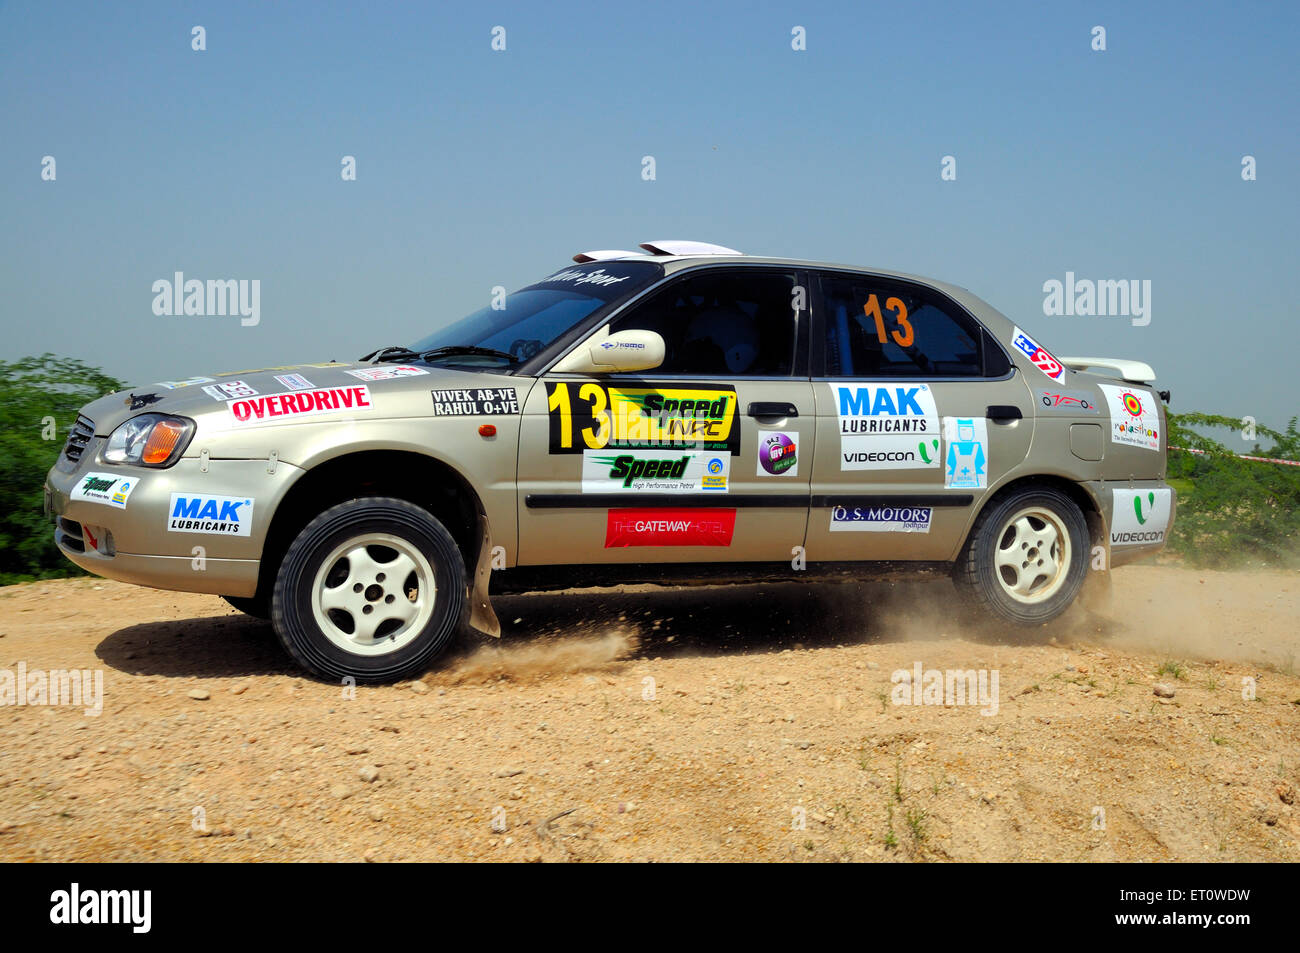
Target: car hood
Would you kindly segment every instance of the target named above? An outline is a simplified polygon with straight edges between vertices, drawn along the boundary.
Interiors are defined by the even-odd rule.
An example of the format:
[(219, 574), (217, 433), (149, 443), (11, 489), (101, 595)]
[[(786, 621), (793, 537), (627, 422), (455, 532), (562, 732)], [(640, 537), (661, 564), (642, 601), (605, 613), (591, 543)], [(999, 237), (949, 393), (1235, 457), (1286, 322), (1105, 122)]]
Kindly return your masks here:
[(128, 387), (87, 404), (81, 412), (93, 422), (96, 435), (105, 437), (128, 418), (147, 412), (174, 414), (194, 419), (202, 431), (209, 432), (305, 422), (323, 422), (343, 416), (385, 418), (436, 415), (436, 401), (460, 413), (468, 402), (481, 401), (495, 404), (491, 412), (503, 412), (511, 392), (522, 402), (529, 381), (505, 374), (415, 365), (356, 363), (305, 364), (209, 374), (181, 380), (167, 380)]

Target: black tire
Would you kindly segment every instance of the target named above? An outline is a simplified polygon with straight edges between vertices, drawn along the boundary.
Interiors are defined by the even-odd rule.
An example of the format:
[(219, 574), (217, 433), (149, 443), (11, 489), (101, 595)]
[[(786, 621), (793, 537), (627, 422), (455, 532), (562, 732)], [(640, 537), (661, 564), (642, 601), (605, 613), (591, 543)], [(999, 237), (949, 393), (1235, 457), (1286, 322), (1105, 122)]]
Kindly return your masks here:
[(325, 680), (354, 677), (359, 684), (389, 682), (420, 674), (464, 632), (469, 608), (465, 568), (460, 550), (444, 526), (426, 510), (397, 498), (373, 497), (352, 500), (327, 509), (308, 524), (289, 547), (278, 570), (272, 597), (272, 621), (284, 649), (304, 668)]
[(1009, 491), (989, 503), (979, 517), (953, 569), (953, 581), (969, 602), (1005, 621), (1023, 627), (1038, 626), (1061, 615), (1075, 599), (1085, 579), (1090, 559), (1088, 526), (1081, 510), (1070, 497), (1053, 487), (1031, 486)]
[(227, 603), (240, 612), (259, 619), (266, 620), (271, 619), (271, 609), (268, 600), (256, 597), (221, 596)]

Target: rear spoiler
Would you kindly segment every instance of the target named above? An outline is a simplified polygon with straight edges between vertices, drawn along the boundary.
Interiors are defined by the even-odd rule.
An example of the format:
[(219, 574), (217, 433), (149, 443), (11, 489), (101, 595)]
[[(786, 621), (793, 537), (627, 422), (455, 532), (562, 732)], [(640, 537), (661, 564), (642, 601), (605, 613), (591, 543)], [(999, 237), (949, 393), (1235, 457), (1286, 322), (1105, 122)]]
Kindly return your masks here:
[(1061, 357), (1060, 362), (1074, 370), (1087, 372), (1090, 368), (1103, 368), (1114, 372), (1119, 378), (1128, 382), (1150, 384), (1157, 378), (1152, 366), (1143, 362), (1114, 358), (1090, 357)]

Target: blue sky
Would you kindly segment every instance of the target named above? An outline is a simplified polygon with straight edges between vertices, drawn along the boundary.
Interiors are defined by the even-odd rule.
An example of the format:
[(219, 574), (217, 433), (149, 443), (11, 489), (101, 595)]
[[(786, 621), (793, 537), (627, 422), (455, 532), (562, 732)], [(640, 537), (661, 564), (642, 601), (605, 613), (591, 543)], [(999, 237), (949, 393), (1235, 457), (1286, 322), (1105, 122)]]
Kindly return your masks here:
[[(406, 343), (486, 303), (492, 286), (520, 287), (559, 267), (576, 251), (669, 237), (715, 241), (744, 251), (896, 268), (963, 284), (1005, 312), (1058, 354), (1122, 355), (1151, 362), (1178, 409), (1249, 415), (1276, 427), (1300, 411), (1291, 364), (1299, 338), (1290, 295), (1300, 257), (1296, 43), (1300, 14), (1294, 4), (554, 3), (540, 4), (0, 3), (0, 358), (55, 350), (136, 382), (279, 363), (353, 357), (384, 344)], [(261, 324), (243, 328), (236, 317), (155, 317), (151, 284), (180, 270), (188, 277), (260, 279)], [(1151, 280), (1151, 324), (1142, 328), (1121, 317), (1045, 317), (1043, 283), (1070, 271), (1083, 278)], [(341, 156), (356, 156), (357, 181), (340, 179)], [(956, 157), (957, 180), (940, 181), (942, 156)], [(1242, 181), (1242, 156), (1256, 156), (1258, 180)], [(807, 28), (807, 51), (790, 50), (793, 26)], [(490, 30), (505, 26), (507, 51), (492, 52)], [(1107, 51), (1091, 50), (1091, 29), (1105, 26)], [(192, 26), (205, 27), (207, 50), (191, 50)], [(41, 181), (44, 155), (56, 158), (57, 180)], [(643, 155), (655, 157), (657, 180), (641, 180)]]

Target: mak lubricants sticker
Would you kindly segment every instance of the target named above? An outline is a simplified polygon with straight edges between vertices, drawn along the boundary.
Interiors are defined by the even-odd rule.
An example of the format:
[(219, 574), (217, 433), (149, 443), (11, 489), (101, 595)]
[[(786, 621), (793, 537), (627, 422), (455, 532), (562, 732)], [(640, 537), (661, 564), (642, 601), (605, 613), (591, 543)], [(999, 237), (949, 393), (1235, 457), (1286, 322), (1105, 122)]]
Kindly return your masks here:
[(939, 467), (939, 419), (933, 393), (928, 384), (902, 385), (830, 383), (831, 393), (837, 410), (841, 440), (841, 470), (908, 469)]
[(797, 446), (794, 438), (798, 436), (778, 431), (767, 431), (759, 430), (758, 435), (758, 476), (796, 476), (798, 469)]
[(84, 475), (70, 493), (70, 499), (100, 503), (122, 509), (126, 509), (128, 498), (138, 481), (134, 478), (116, 474), (92, 472)]
[(254, 505), (254, 499), (183, 493), (173, 493), (170, 499), (167, 529), (171, 532), (184, 532), (249, 537)]
[(1152, 489), (1113, 489), (1110, 541), (1112, 546), (1163, 544), (1169, 526), (1172, 509), (1172, 490), (1168, 487)]
[(944, 436), (946, 451), (944, 484), (946, 488), (981, 489), (987, 487), (988, 450), (987, 425), (986, 418), (980, 417), (970, 418), (944, 417)]
[(1159, 421), (1159, 411), (1153, 394), (1149, 391), (1134, 387), (1122, 387), (1101, 383), (1100, 388), (1104, 393), (1111, 422), (1111, 439), (1113, 443), (1119, 443), (1155, 451), (1160, 450)]

